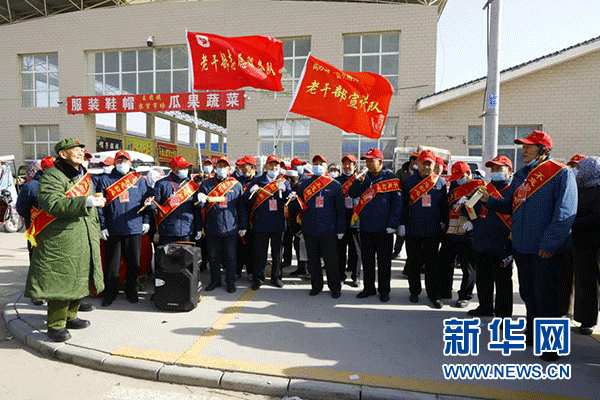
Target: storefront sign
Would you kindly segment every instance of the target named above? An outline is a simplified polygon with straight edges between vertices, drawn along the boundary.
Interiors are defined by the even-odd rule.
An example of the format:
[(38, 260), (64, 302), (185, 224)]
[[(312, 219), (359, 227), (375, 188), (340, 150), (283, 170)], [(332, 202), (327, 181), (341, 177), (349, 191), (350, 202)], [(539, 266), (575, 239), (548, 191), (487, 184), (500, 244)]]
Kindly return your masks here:
[(125, 149), (131, 151), (135, 151), (143, 153), (153, 157), (153, 142), (150, 140), (131, 137), (126, 137)]
[(159, 162), (170, 162), (172, 158), (177, 157), (177, 146), (173, 144), (161, 142), (156, 142), (157, 158)]
[(123, 148), (123, 143), (121, 139), (117, 139), (105, 137), (97, 136), (96, 139), (96, 148), (98, 152), (106, 151), (119, 150)]

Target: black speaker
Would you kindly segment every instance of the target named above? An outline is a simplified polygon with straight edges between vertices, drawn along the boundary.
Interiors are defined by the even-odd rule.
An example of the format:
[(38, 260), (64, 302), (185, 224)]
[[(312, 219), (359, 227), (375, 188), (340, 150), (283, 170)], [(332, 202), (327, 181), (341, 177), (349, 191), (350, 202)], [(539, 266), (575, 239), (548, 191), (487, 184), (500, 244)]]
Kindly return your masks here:
[(199, 300), (201, 288), (201, 284), (199, 277), (200, 248), (187, 244), (182, 244), (174, 243), (160, 246), (156, 249), (155, 256), (155, 287), (154, 300), (157, 307), (164, 310), (187, 311), (196, 308)]

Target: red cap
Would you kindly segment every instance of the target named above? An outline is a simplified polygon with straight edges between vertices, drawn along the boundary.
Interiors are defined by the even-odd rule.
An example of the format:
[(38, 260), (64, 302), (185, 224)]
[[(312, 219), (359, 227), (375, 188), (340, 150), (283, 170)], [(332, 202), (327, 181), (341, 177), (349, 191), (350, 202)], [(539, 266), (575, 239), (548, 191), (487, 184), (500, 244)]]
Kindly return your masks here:
[(443, 159), (440, 157), (436, 157), (436, 164), (439, 165), (444, 165)]
[(84, 157), (88, 159), (89, 159), (93, 158), (92, 154), (87, 151), (88, 150), (84, 148)]
[(513, 168), (512, 162), (508, 157), (500, 155), (499, 155), (494, 158), (486, 163), (485, 166), (489, 168), (490, 168), (494, 165), (503, 166), (508, 166), (511, 171)]
[(247, 163), (255, 167), (257, 166), (257, 162), (255, 158), (256, 157), (251, 156), (247, 156), (245, 157), (246, 163)]
[(279, 164), (281, 163), (281, 160), (275, 155), (270, 155), (266, 160), (265, 164), (266, 163), (267, 164), (271, 162), (275, 162)]
[(245, 158), (247, 157), (243, 156), (245, 157), (240, 158), (236, 161), (236, 165), (238, 166), (245, 165), (246, 163)]
[(229, 159), (225, 156), (222, 156), (218, 158), (215, 164), (222, 161), (226, 163), (231, 167), (231, 163)]
[(437, 158), (435, 154), (432, 150), (423, 150), (419, 155), (419, 161), (421, 162), (430, 161), (434, 164), (437, 162)]
[(382, 159), (383, 161), (383, 155), (381, 151), (375, 148), (370, 148), (367, 153), (360, 158), (361, 160), (372, 159)]
[(325, 156), (321, 155), (322, 154), (318, 154), (313, 157), (312, 162), (314, 165), (315, 161), (315, 160), (319, 159), (326, 164), (328, 164), (328, 162)]
[(346, 154), (346, 155), (342, 157), (341, 161), (342, 163), (346, 160), (347, 160), (353, 163), (357, 163), (358, 160), (356, 158), (353, 154)]
[(54, 166), (55, 158), (56, 157), (49, 156), (44, 158), (41, 161), (41, 169), (43, 170), (49, 167), (50, 167)]
[(459, 161), (453, 164), (451, 169), (452, 173), (450, 177), (449, 176), (449, 181), (455, 181), (459, 179), (463, 176), (465, 172), (470, 172), (470, 168), (468, 164), (467, 163), (462, 161)]
[(106, 157), (103, 161), (100, 162), (101, 165), (108, 166), (114, 165), (114, 158), (110, 157)]
[(185, 158), (181, 156), (177, 156), (172, 159), (170, 163), (170, 167), (172, 168), (176, 167), (181, 168), (186, 168), (192, 166), (192, 164), (188, 162)]
[(284, 169), (286, 168), (286, 165), (284, 161), (282, 159), (280, 162), (280, 167)]
[(550, 136), (544, 132), (536, 130), (531, 133), (527, 138), (523, 139), (518, 139), (514, 140), (514, 143), (519, 144), (527, 144), (531, 145), (533, 144), (537, 144), (541, 145), (550, 149), (552, 148), (552, 140)]
[(131, 157), (130, 157), (129, 153), (123, 150), (120, 150), (116, 152), (114, 160), (118, 159), (120, 157), (124, 157), (131, 161)]
[(212, 162), (211, 158), (207, 158), (202, 161), (202, 165), (207, 164), (213, 165), (213, 160)]
[(571, 158), (567, 164), (567, 165), (572, 166), (577, 166), (581, 160), (585, 158), (586, 157), (585, 155), (577, 154)]
[(307, 164), (306, 162), (301, 160), (297, 158), (295, 158), (291, 161), (291, 165), (292, 167), (305, 165)]

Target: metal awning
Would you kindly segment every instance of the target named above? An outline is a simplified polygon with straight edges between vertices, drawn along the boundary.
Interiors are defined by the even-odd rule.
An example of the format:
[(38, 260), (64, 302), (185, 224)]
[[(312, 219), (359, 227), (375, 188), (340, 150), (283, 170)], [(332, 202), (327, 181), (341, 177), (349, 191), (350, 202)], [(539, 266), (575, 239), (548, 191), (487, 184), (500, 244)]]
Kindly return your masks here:
[(12, 23), (39, 17), (46, 17), (67, 12), (78, 11), (100, 7), (117, 6), (127, 4), (127, 0), (0, 0), (0, 24)]

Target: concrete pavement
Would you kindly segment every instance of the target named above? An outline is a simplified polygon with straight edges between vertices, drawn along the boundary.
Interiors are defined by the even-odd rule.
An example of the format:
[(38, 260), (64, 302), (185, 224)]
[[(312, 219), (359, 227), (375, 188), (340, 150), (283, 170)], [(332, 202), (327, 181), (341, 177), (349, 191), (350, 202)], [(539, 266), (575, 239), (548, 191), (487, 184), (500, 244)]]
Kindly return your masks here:
[[(158, 311), (149, 300), (150, 292), (143, 292), (139, 303), (130, 305), (122, 294), (109, 308), (101, 308), (99, 299), (92, 300), (98, 307), (94, 312), (79, 315), (93, 324), (85, 330), (71, 332), (74, 338), (63, 344), (50, 343), (45, 334), (45, 307), (36, 307), (20, 296), (6, 306), (3, 315), (10, 331), (25, 343), (43, 354), (91, 368), (153, 380), (251, 392), (274, 396), (298, 396), (304, 399), (313, 398), (368, 399), (473, 397), (478, 398), (597, 398), (600, 394), (600, 343), (593, 338), (579, 335), (572, 328), (571, 355), (560, 359), (558, 364), (571, 364), (571, 380), (443, 380), (442, 364), (547, 364), (532, 354), (531, 347), (507, 357), (487, 350), (489, 332), (482, 327), (479, 356), (443, 357), (443, 322), (444, 318), (467, 318), (466, 310), (477, 306), (476, 301), (467, 309), (454, 308), (450, 302), (439, 311), (431, 308), (423, 293), (417, 305), (408, 302), (407, 280), (401, 278), (402, 259), (393, 263), (391, 301), (381, 304), (377, 296), (359, 300), (355, 296), (359, 290), (344, 286), (341, 299), (332, 299), (327, 289), (316, 297), (308, 297), (309, 283), (297, 278), (284, 278), (285, 287), (280, 289), (265, 285), (258, 291), (251, 291), (245, 276), (238, 283), (238, 292), (229, 295), (222, 287), (203, 295), (198, 308), (186, 313)], [(27, 260), (25, 243), (21, 236), (11, 236), (19, 245), (9, 245), (3, 240), (9, 234), (1, 233), (0, 249)], [(515, 317), (524, 316), (525, 311), (515, 286)], [(459, 287), (460, 274), (457, 269), (454, 287)], [(203, 273), (204, 287), (209, 273)]]

